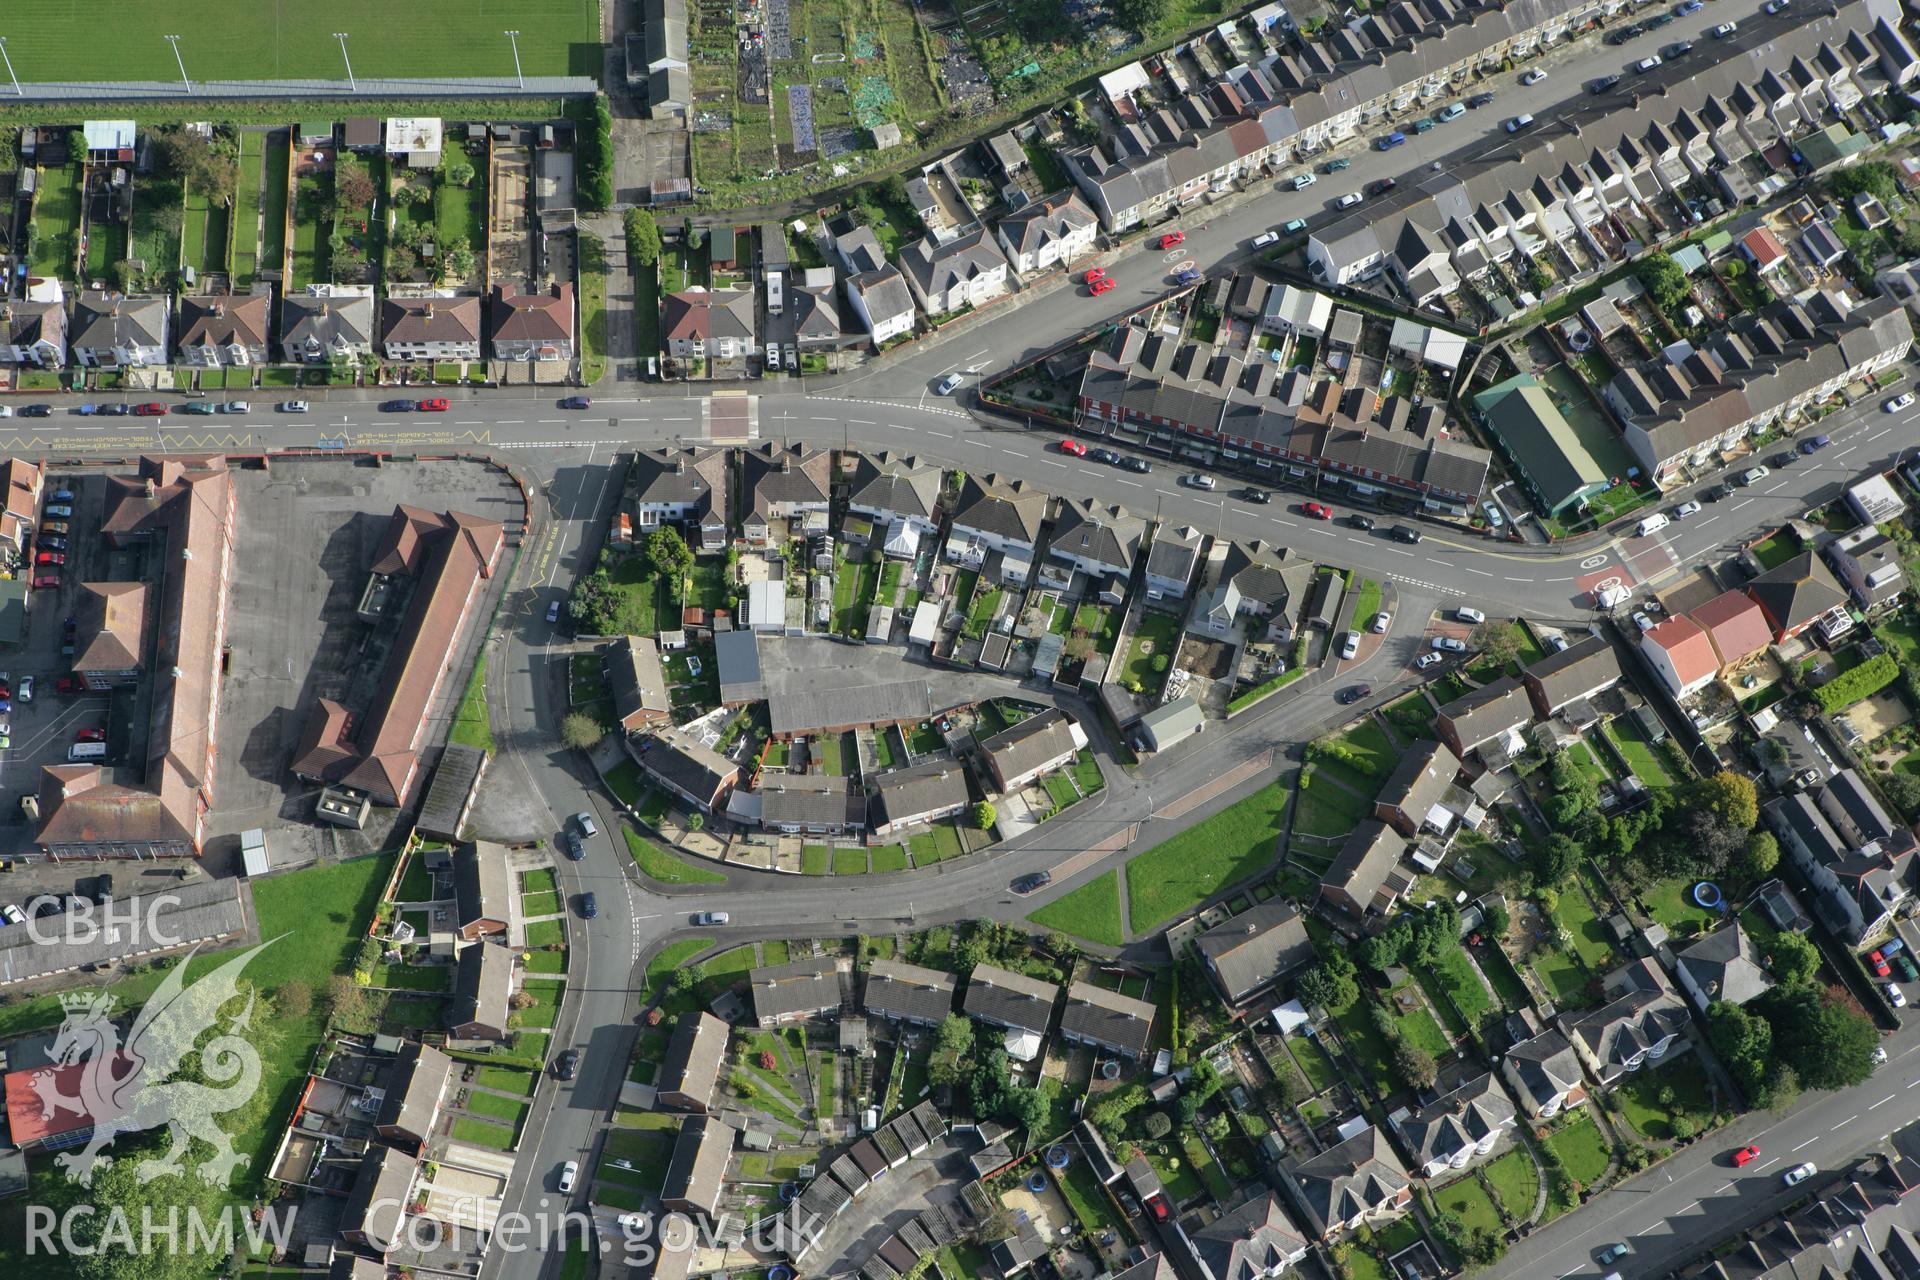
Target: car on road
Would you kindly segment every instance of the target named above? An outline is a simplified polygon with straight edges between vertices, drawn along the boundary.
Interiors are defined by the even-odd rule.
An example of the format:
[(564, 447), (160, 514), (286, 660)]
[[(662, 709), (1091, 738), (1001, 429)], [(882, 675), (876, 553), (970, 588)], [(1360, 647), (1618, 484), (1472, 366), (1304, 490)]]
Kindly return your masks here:
[(1607, 1246), (1598, 1253), (1597, 1260), (1601, 1265), (1608, 1265), (1629, 1254), (1629, 1246), (1623, 1242), (1617, 1242)]
[(183, 405), (180, 409), (181, 414), (196, 416), (212, 416), (216, 411), (214, 405), (204, 401), (196, 401)]
[(1322, 168), (1322, 172), (1330, 174), (1348, 169), (1351, 165), (1351, 160), (1347, 158), (1340, 158), (1329, 161)]
[(1890, 1004), (1897, 1009), (1906, 1007), (1907, 1002), (1903, 992), (1897, 984), (1890, 982), (1883, 985), (1884, 992)]
[(1365, 532), (1371, 532), (1375, 527), (1375, 521), (1370, 517), (1359, 514), (1351, 514), (1346, 519), (1346, 524), (1353, 529)]
[(1828, 446), (1831, 442), (1831, 437), (1826, 435), (1820, 435), (1810, 439), (1801, 441), (1798, 447), (1799, 452), (1804, 455), (1809, 455)]
[(1477, 608), (1463, 606), (1455, 609), (1455, 618), (1459, 621), (1475, 625), (1483, 624), (1486, 620), (1486, 615)]
[(65, 557), (63, 553), (43, 550), (38, 553), (35, 558), (35, 563), (41, 565), (51, 565), (60, 566), (65, 564)]
[(1770, 466), (1777, 469), (1790, 466), (1796, 459), (1796, 454), (1790, 450), (1781, 450), (1770, 457), (1768, 461)]
[(145, 403), (135, 407), (133, 413), (137, 416), (166, 416), (169, 411), (168, 406), (158, 403)]
[(1665, 47), (1662, 51), (1662, 55), (1669, 61), (1680, 59), (1691, 53), (1694, 47), (1693, 41), (1679, 41)]
[(1785, 10), (1788, 6), (1788, 0), (1768, 0), (1768, 2), (1764, 7), (1765, 12), (1769, 15), (1775, 15)]
[(1657, 512), (1644, 518), (1638, 522), (1635, 532), (1636, 537), (1644, 538), (1665, 528), (1670, 522), (1669, 516)]
[(1311, 172), (1305, 172), (1295, 176), (1291, 181), (1291, 188), (1296, 191), (1302, 190), (1317, 183), (1317, 175)]
[(1012, 883), (1011, 887), (1014, 892), (1022, 895), (1034, 892), (1049, 885), (1052, 880), (1050, 872), (1040, 871), (1016, 878)]
[[(53, 411), (50, 405), (42, 404), (32, 404), (22, 407), (19, 411), (19, 417), (51, 417)], [(164, 408), (160, 408), (160, 412), (164, 413)]]
[(1731, 1162), (1736, 1167), (1743, 1167), (1758, 1157), (1761, 1149), (1756, 1145), (1746, 1145), (1733, 1152), (1731, 1156)]
[(1087, 456), (1090, 460), (1107, 465), (1119, 465), (1123, 459), (1122, 455), (1112, 449), (1101, 447), (1090, 450)]
[(55, 573), (37, 575), (33, 580), (33, 587), (38, 588), (58, 588), (61, 582), (60, 576)]
[(100, 412), (102, 416), (128, 416), (132, 411), (132, 406), (122, 402), (118, 402), (102, 406)]
[(1891, 965), (1880, 950), (1873, 950), (1868, 957), (1868, 962), (1876, 976), (1884, 978), (1891, 976)]
[(1912, 406), (1915, 402), (1916, 397), (1914, 393), (1908, 392), (1891, 398), (1884, 402), (1882, 407), (1885, 412), (1895, 412)]
[(1756, 485), (1770, 475), (1769, 469), (1765, 466), (1756, 466), (1745, 471), (1740, 478), (1742, 485), (1749, 487)]
[(1527, 70), (1520, 78), (1521, 84), (1530, 86), (1547, 79), (1547, 72), (1538, 68)]
[(1193, 285), (1199, 283), (1202, 279), (1202, 273), (1194, 268), (1187, 268), (1178, 272), (1175, 277), (1176, 283), (1183, 285)]
[(1430, 642), (1431, 647), (1434, 651), (1456, 653), (1466, 652), (1467, 646), (1463, 641), (1455, 637), (1447, 636), (1435, 636)]
[(19, 701), (31, 703), (34, 698), (35, 677), (30, 675), (22, 678), (17, 693)]
[(1478, 108), (1491, 105), (1495, 99), (1495, 94), (1489, 90), (1472, 96), (1467, 99), (1466, 105), (1470, 108)]
[(1709, 502), (1717, 502), (1730, 496), (1734, 490), (1732, 484), (1725, 482), (1721, 482), (1704, 491), (1702, 497)]
[(1058, 442), (1058, 452), (1084, 459), (1088, 453), (1087, 447), (1079, 442), (1069, 439), (1063, 439)]
[(1186, 238), (1184, 231), (1176, 231), (1166, 233), (1159, 237), (1156, 243), (1156, 247), (1162, 250), (1168, 249), (1183, 244)]
[(1388, 177), (1379, 179), (1367, 184), (1366, 192), (1369, 197), (1379, 197), (1394, 189), (1397, 184), (1394, 178)]
[(1300, 509), (1300, 513), (1309, 518), (1321, 520), (1329, 520), (1333, 517), (1329, 508), (1317, 502), (1305, 502)]
[(1297, 218), (1287, 221), (1280, 230), (1283, 235), (1291, 236), (1305, 232), (1308, 228), (1307, 221)]
[(1370, 624), (1370, 630), (1376, 634), (1383, 634), (1389, 630), (1392, 620), (1389, 612), (1381, 611), (1375, 615)]
[(446, 412), (449, 408), (449, 400), (436, 397), (424, 399), (418, 402), (418, 410), (422, 412)]
[(228, 401), (218, 405), (218, 412), (225, 414), (248, 414), (251, 408), (249, 401)]
[(1699, 512), (1703, 508), (1698, 500), (1687, 500), (1673, 510), (1673, 517), (1677, 519), (1683, 519)]
[(1183, 485), (1202, 490), (1211, 491), (1216, 488), (1217, 482), (1214, 477), (1203, 473), (1193, 472), (1181, 476), (1180, 481)]
[(1112, 278), (1105, 275), (1089, 283), (1089, 290), (1091, 295), (1096, 297), (1114, 289), (1117, 282)]
[(1362, 683), (1347, 687), (1339, 692), (1336, 696), (1338, 702), (1345, 705), (1350, 705), (1370, 696), (1373, 692), (1369, 684)]
[(96, 727), (88, 727), (77, 730), (76, 740), (80, 742), (104, 742), (106, 737), (104, 730)]
[(1403, 144), (1407, 140), (1404, 132), (1396, 130), (1376, 139), (1375, 144), (1376, 149), (1384, 152)]
[(558, 1178), (558, 1190), (563, 1194), (570, 1194), (573, 1189), (578, 1173), (578, 1162), (569, 1160), (561, 1166)]
[(311, 407), (309, 402), (302, 400), (292, 400), (279, 403), (276, 408), (282, 412), (300, 414), (309, 412)]
[(597, 899), (595, 893), (588, 891), (579, 895), (577, 905), (580, 916), (585, 919), (593, 919), (597, 917)]
[(559, 1080), (572, 1080), (576, 1076), (581, 1055), (577, 1048), (569, 1048), (556, 1056), (553, 1066), (553, 1073)]
[(1091, 285), (1107, 277), (1107, 273), (1103, 267), (1092, 267), (1087, 270), (1083, 278), (1085, 283)]
[(1602, 94), (1616, 87), (1624, 77), (1617, 74), (1611, 74), (1599, 78), (1591, 82), (1588, 87), (1588, 93), (1595, 95)]
[(1279, 232), (1269, 231), (1253, 238), (1250, 247), (1254, 249), (1261, 249), (1277, 243), (1281, 238)]
[(705, 911), (692, 915), (692, 923), (697, 926), (723, 926), (728, 924), (730, 920), (729, 913), (725, 912)]
[(1676, 19), (1671, 13), (1664, 13), (1654, 16), (1645, 23), (1645, 29), (1649, 31), (1661, 29), (1673, 23)]
[(1391, 537), (1395, 540), (1405, 544), (1414, 545), (1422, 541), (1423, 535), (1419, 530), (1407, 525), (1396, 524), (1390, 528), (1389, 532)]
[(596, 822), (590, 813), (581, 812), (574, 815), (574, 819), (583, 835), (589, 838), (595, 837), (600, 833)]
[(936, 394), (943, 396), (949, 395), (961, 385), (962, 381), (961, 375), (957, 373), (952, 373), (943, 378), (935, 387)]
[(582, 395), (567, 396), (559, 401), (559, 408), (573, 410), (589, 410), (593, 404), (590, 397)]
[(1129, 456), (1123, 459), (1120, 465), (1124, 469), (1137, 474), (1145, 474), (1151, 472), (1151, 464), (1143, 458)]
[(1359, 204), (1364, 198), (1360, 192), (1350, 192), (1339, 196), (1335, 202), (1335, 207), (1339, 209), (1349, 208)]
[(1642, 33), (1642, 28), (1637, 24), (1628, 27), (1617, 29), (1609, 33), (1604, 39), (1604, 43), (1610, 46), (1618, 46), (1623, 45)]
[(1735, 34), (1738, 28), (1737, 21), (1728, 21), (1711, 28), (1710, 35), (1716, 38), (1725, 38)]
[(556, 599), (550, 602), (546, 612), (545, 619), (548, 624), (555, 624), (559, 622), (562, 604), (560, 600)]
[(1449, 122), (1465, 114), (1466, 109), (1462, 104), (1455, 102), (1443, 107), (1434, 118), (1443, 123)]
[(1440, 664), (1445, 661), (1444, 655), (1437, 652), (1428, 652), (1420, 656), (1415, 663), (1416, 667), (1423, 670)]
[(563, 845), (570, 860), (579, 861), (584, 858), (584, 846), (578, 834), (570, 830), (563, 832)]
[(1272, 499), (1270, 493), (1262, 489), (1247, 487), (1240, 490), (1240, 495), (1243, 500), (1253, 505), (1269, 505)]
[(1508, 133), (1517, 133), (1531, 126), (1534, 122), (1534, 118), (1528, 112), (1510, 119), (1505, 123), (1505, 128)]
[(380, 408), (382, 412), (401, 413), (411, 413), (416, 411), (416, 402), (410, 399), (391, 399), (381, 403)]
[(1810, 1161), (1797, 1166), (1783, 1174), (1783, 1180), (1788, 1187), (1795, 1186), (1814, 1175), (1817, 1171), (1816, 1166)]
[(1356, 658), (1361, 637), (1359, 632), (1351, 630), (1345, 634), (1342, 644), (1340, 656), (1342, 660), (1350, 660)]

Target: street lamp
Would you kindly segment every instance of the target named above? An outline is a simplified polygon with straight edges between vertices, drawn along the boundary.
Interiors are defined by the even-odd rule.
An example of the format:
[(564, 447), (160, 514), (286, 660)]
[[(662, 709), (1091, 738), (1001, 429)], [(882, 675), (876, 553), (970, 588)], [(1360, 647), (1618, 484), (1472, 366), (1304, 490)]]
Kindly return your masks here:
[(13, 84), (16, 96), (24, 96), (24, 91), (20, 85), (6, 50), (6, 40), (5, 36), (0, 36), (0, 61), (4, 61), (8, 75)]
[(503, 33), (509, 38), (512, 45), (516, 71), (516, 78), (520, 89), (524, 91), (525, 85), (517, 43), (517, 38), (520, 33), (516, 30), (508, 30)]
[(334, 36), (339, 42), (351, 91), (357, 92), (357, 86), (347, 48), (348, 33), (335, 31)]
[(193, 93), (191, 83), (184, 66), (184, 62), (179, 49), (180, 36), (170, 34), (163, 37), (171, 46), (175, 56), (186, 91), (190, 97)]

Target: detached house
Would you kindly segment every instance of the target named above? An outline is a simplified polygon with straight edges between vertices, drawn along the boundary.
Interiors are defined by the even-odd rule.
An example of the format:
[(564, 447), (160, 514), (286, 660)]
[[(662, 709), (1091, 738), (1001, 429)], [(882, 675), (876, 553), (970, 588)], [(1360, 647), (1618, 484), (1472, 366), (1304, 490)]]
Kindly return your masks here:
[(266, 363), (269, 357), (268, 347), (270, 295), (264, 292), (246, 295), (192, 295), (181, 298), (181, 322), (177, 348), (182, 362), (199, 367), (253, 366)]
[(1675, 953), (1675, 958), (1680, 987), (1703, 1015), (1715, 1000), (1743, 1004), (1763, 994), (1773, 986), (1758, 948), (1749, 933), (1736, 918)]
[(1500, 1061), (1500, 1072), (1530, 1118), (1543, 1120), (1551, 1119), (1565, 1109), (1580, 1105), (1587, 1096), (1579, 1058), (1566, 1036), (1557, 1030), (1547, 1030), (1515, 1044)]
[(574, 328), (574, 298), (572, 282), (560, 282), (544, 293), (526, 294), (496, 285), (492, 296), (490, 310), (492, 356), (498, 361), (568, 361), (575, 355)]
[(997, 238), (1014, 270), (1023, 276), (1071, 266), (1074, 260), (1093, 249), (1099, 223), (1092, 210), (1076, 192), (1061, 192), (1030, 203), (1001, 219), (996, 229)]
[(290, 363), (325, 365), (340, 361), (352, 362), (373, 355), (374, 313), (373, 291), (367, 287), (315, 284), (281, 299), (280, 345), (283, 359)]
[(937, 532), (943, 477), (941, 466), (911, 457), (884, 452), (859, 456), (849, 488), (847, 506), (848, 518), (842, 530), (848, 541), (879, 543), (887, 556), (909, 560), (917, 556), (921, 543)]
[(785, 528), (785, 522), (799, 521), (806, 532), (825, 532), (831, 487), (831, 456), (828, 451), (798, 444), (783, 447), (769, 442), (744, 454), (745, 509), (742, 516), (744, 537), (756, 545), (765, 545), (779, 524), (786, 535), (795, 536), (803, 531), (800, 526)]
[(476, 295), (386, 298), (381, 305), (381, 344), (387, 359), (408, 361), (477, 361), (482, 359), (480, 298)]
[(1317, 1155), (1306, 1159), (1289, 1161), (1281, 1166), (1281, 1176), (1315, 1237), (1326, 1239), (1357, 1226), (1396, 1215), (1406, 1209), (1412, 1201), (1411, 1183), (1406, 1170), (1378, 1125), (1374, 1125)]
[[(1281, 1275), (1305, 1259), (1310, 1244), (1272, 1192), (1264, 1192), (1223, 1214), (1192, 1235), (1192, 1247), (1208, 1280), (1260, 1280)], [(1115, 1279), (1126, 1280), (1164, 1256), (1158, 1255)], [(1138, 1280), (1170, 1280), (1176, 1274), (1169, 1265), (1164, 1276), (1157, 1271)]]
[(756, 353), (755, 309), (752, 290), (735, 288), (716, 290), (695, 287), (668, 296), (662, 306), (662, 328), (669, 352), (676, 360), (713, 359), (746, 359)]
[(947, 562), (981, 570), (990, 556), (998, 558), (998, 580), (1008, 585), (1025, 587), (1031, 572), (1035, 548), (1048, 506), (1048, 496), (1021, 480), (1009, 480), (997, 475), (976, 476), (969, 474), (964, 482), (953, 514), (945, 553)]
[(931, 318), (982, 305), (1008, 292), (1008, 261), (984, 229), (978, 229), (940, 244), (927, 237), (904, 248), (900, 254), (900, 267), (921, 309)]
[(1467, 1165), (1494, 1152), (1502, 1137), (1516, 1126), (1516, 1104), (1490, 1072), (1477, 1077), (1396, 1122), (1413, 1153), (1417, 1172), (1429, 1179)]
[(796, 345), (800, 351), (818, 351), (839, 349), (844, 336), (838, 301), (830, 287), (799, 286), (790, 290), (789, 308), (791, 312)]
[(1296, 612), (1314, 578), (1316, 567), (1310, 559), (1289, 556), (1284, 548), (1270, 547), (1257, 540), (1247, 543), (1216, 544), (1203, 573), (1203, 584), (1187, 623), (1188, 630), (1217, 639), (1230, 639), (1236, 626), (1246, 623), (1249, 639), (1288, 639), (1292, 635), (1291, 615)]
[(1065, 499), (1039, 573), (1041, 586), (1064, 591), (1070, 587), (1075, 574), (1083, 574), (1097, 585), (1097, 594), (1104, 603), (1119, 604), (1125, 599), (1136, 556), (1145, 536), (1146, 522), (1118, 506), (1103, 505), (1091, 499)]
[(1049, 708), (986, 739), (978, 745), (998, 790), (1002, 792), (1015, 791), (1048, 771), (1059, 768), (1071, 761), (1088, 740), (1080, 725), (1057, 708)]
[(73, 362), (83, 367), (145, 367), (167, 363), (169, 311), (165, 297), (149, 295), (129, 295), (90, 289), (79, 294), (69, 329), (69, 349)]
[(66, 313), (63, 300), (35, 301), (23, 299), (11, 299), (0, 303), (0, 366), (58, 369), (66, 364), (68, 346)]
[(1812, 628), (1824, 639), (1831, 640), (1852, 630), (1853, 622), (1847, 608), (1848, 596), (1823, 561), (1809, 549), (1798, 553), (1748, 582), (1745, 590), (1766, 616), (1775, 643), (1797, 637)]
[(1688, 1046), (1684, 1034), (1689, 1020), (1685, 1005), (1652, 960), (1639, 960), (1607, 976), (1603, 985), (1609, 1001), (1600, 1007), (1563, 1020), (1563, 1029), (1584, 1065), (1604, 1087), (1611, 1087), (1626, 1075), (1664, 1058), (1671, 1051), (1684, 1051)]
[(1180, 602), (1186, 598), (1195, 572), (1204, 535), (1192, 527), (1163, 524), (1156, 531), (1149, 549), (1145, 569), (1146, 600)]
[(628, 483), (634, 523), (638, 532), (649, 533), (662, 524), (685, 524), (688, 544), (698, 551), (715, 552), (724, 550), (728, 540), (728, 509), (730, 505), (730, 473), (727, 450), (695, 447), (643, 449), (637, 452)]
[(835, 249), (846, 272), (845, 289), (850, 306), (865, 328), (873, 344), (877, 347), (912, 332), (914, 325), (914, 298), (902, 273), (887, 261), (882, 248), (870, 228), (856, 227), (836, 236)]
[(1299, 911), (1289, 903), (1276, 899), (1255, 906), (1211, 928), (1194, 939), (1194, 945), (1223, 1001), (1233, 1009), (1268, 991), (1296, 971), (1313, 962), (1317, 955)]

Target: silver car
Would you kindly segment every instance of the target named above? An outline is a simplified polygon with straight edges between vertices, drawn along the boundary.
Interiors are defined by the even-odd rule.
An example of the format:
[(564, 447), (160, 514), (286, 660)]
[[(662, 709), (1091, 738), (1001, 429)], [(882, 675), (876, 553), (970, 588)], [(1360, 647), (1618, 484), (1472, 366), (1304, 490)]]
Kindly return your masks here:
[(727, 912), (714, 912), (710, 911), (695, 914), (692, 918), (692, 923), (697, 926), (723, 926), (729, 923), (730, 917)]

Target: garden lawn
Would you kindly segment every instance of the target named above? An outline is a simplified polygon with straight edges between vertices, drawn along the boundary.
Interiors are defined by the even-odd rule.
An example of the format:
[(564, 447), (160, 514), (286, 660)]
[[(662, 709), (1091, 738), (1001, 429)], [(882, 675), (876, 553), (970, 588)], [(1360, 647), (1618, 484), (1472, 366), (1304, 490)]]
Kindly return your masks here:
[(489, 752), (494, 751), (494, 741), (491, 734), (490, 719), (485, 696), (485, 653), (483, 649), (475, 658), (466, 687), (447, 738), (447, 744), (465, 746)]
[(1607, 726), (1606, 732), (1610, 740), (1636, 776), (1648, 787), (1667, 787), (1673, 785), (1674, 780), (1656, 749), (1646, 738), (1640, 727), (1627, 717), (1620, 717)]
[(1698, 881), (1692, 878), (1681, 877), (1664, 881), (1646, 890), (1640, 895), (1651, 916), (1677, 938), (1685, 938), (1713, 927), (1721, 918), (1720, 912), (1697, 906), (1691, 895), (1692, 888)]
[(835, 576), (832, 603), (832, 629), (839, 635), (858, 637), (863, 633), (878, 578), (878, 566), (867, 562), (848, 562), (841, 565)]
[(921, 867), (965, 854), (966, 847), (957, 829), (948, 820), (933, 823), (928, 831), (910, 836), (908, 845), (916, 867)]
[[(1677, 1137), (1674, 1125), (1675, 1118), (1686, 1116), (1695, 1134), (1705, 1127), (1711, 1118), (1704, 1074), (1697, 1062), (1688, 1056), (1654, 1070), (1633, 1073), (1621, 1085), (1615, 1094), (1628, 1121), (1644, 1136), (1655, 1141), (1670, 1141)], [(1672, 1104), (1661, 1104), (1658, 1095), (1663, 1087), (1673, 1088)]]
[(536, 921), (526, 926), (526, 942), (528, 947), (537, 948), (566, 941), (562, 921), (552, 920)]
[(558, 894), (551, 892), (522, 894), (521, 907), (523, 917), (537, 917), (558, 913), (561, 908)]
[(1142, 1149), (1149, 1164), (1160, 1180), (1168, 1196), (1177, 1207), (1204, 1192), (1204, 1186), (1189, 1162), (1180, 1156), (1170, 1157), (1161, 1153), (1157, 1145)]
[(606, 785), (622, 803), (636, 809), (640, 807), (644, 798), (651, 794), (643, 777), (640, 773), (636, 762), (627, 757), (603, 775)]
[(1500, 1157), (1485, 1167), (1484, 1172), (1495, 1191), (1500, 1203), (1511, 1217), (1518, 1221), (1524, 1221), (1531, 1215), (1539, 1187), (1539, 1175), (1531, 1156), (1525, 1149), (1515, 1149)]
[(1432, 978), (1446, 993), (1469, 1024), (1477, 1027), (1481, 1017), (1493, 1008), (1493, 1001), (1485, 986), (1480, 980), (1473, 957), (1463, 948), (1453, 947), (1444, 951), (1440, 962), (1429, 972)]
[(459, 1141), (504, 1152), (513, 1150), (515, 1143), (515, 1131), (513, 1127), (471, 1117), (461, 1116), (455, 1118), (452, 1127), (452, 1137)]
[(1051, 802), (1052, 812), (1056, 813), (1076, 803), (1081, 798), (1071, 779), (1065, 773), (1054, 773), (1046, 776), (1042, 782)]
[(865, 847), (837, 847), (833, 854), (833, 871), (835, 875), (856, 875), (868, 873), (869, 868), (867, 851)]
[(479, 1086), (516, 1093), (525, 1096), (533, 1092), (538, 1080), (537, 1076), (529, 1072), (497, 1067), (478, 1067), (474, 1083)]
[(1565, 1007), (1581, 1008), (1593, 1003), (1587, 993), (1591, 974), (1571, 956), (1555, 947), (1545, 946), (1535, 951), (1529, 961), (1540, 981), (1557, 1003)]
[(713, 884), (725, 882), (724, 873), (682, 859), (639, 833), (632, 826), (622, 823), (622, 832), (630, 853), (641, 872), (650, 878), (668, 884)]
[(1121, 918), (1118, 871), (1110, 871), (1030, 914), (1027, 919), (1040, 926), (1091, 942), (1117, 947), (1125, 941)]
[(1362, 578), (1355, 589), (1356, 606), (1353, 615), (1354, 624), (1358, 627), (1368, 627), (1373, 617), (1381, 611), (1383, 592), (1381, 584), (1374, 579)]
[(1104, 780), (1100, 772), (1098, 763), (1090, 748), (1083, 748), (1070, 768), (1082, 792), (1089, 796), (1104, 788)]
[(1423, 1008), (1417, 1008), (1396, 1017), (1395, 1021), (1402, 1039), (1439, 1059), (1452, 1054), (1452, 1044), (1430, 1013)]
[[(62, 168), (38, 170), (39, 193), (33, 198), (31, 269), (35, 274), (60, 279), (71, 279), (75, 269), (81, 213), (81, 167), (75, 164)], [(15, 48), (27, 34), (23, 31), (14, 34)]]
[(1416, 692), (1384, 708), (1383, 714), (1401, 735), (1409, 739), (1433, 739), (1437, 736), (1433, 727), (1435, 712), (1422, 690)]
[(528, 1104), (523, 1100), (505, 1097), (480, 1090), (469, 1090), (465, 1109), (477, 1114), (504, 1121), (517, 1127), (526, 1112)]
[(1448, 1184), (1434, 1193), (1436, 1203), (1441, 1211), (1455, 1215), (1467, 1229), (1483, 1228), (1498, 1235), (1503, 1228), (1499, 1212), (1488, 1193), (1475, 1177), (1468, 1175)]
[(710, 945), (706, 940), (697, 939), (674, 943), (660, 952), (648, 965), (646, 973), (646, 983), (648, 991), (657, 993), (665, 984), (670, 975), (683, 966), (693, 956), (706, 949)]
[(520, 891), (524, 894), (528, 893), (557, 892), (557, 880), (555, 871), (550, 868), (538, 868), (520, 873)]
[(1303, 1036), (1296, 1035), (1288, 1038), (1287, 1045), (1295, 1062), (1305, 1076), (1311, 1089), (1317, 1094), (1332, 1085), (1339, 1076), (1332, 1062), (1316, 1040)]
[(801, 868), (803, 874), (821, 876), (828, 875), (832, 868), (832, 857), (830, 848), (823, 845), (808, 845), (803, 847)]
[(1393, 1079), (1391, 1046), (1375, 1026), (1367, 1007), (1367, 1002), (1365, 998), (1354, 1002), (1347, 1011), (1335, 1018), (1350, 1054), (1367, 1080), (1384, 1082)]
[[(1146, 691), (1155, 692), (1164, 686), (1166, 674), (1180, 639), (1180, 621), (1171, 615), (1144, 611), (1121, 668), (1121, 683), (1128, 686), (1137, 681)], [(1167, 660), (1157, 672), (1154, 668), (1154, 659), (1163, 655)]]
[(871, 852), (871, 870), (876, 873), (907, 871), (909, 864), (907, 851), (904, 845), (894, 844), (874, 848)]
[(1315, 777), (1299, 793), (1293, 811), (1292, 828), (1295, 832), (1331, 839), (1341, 838), (1350, 832), (1369, 814), (1370, 802), (1328, 780)]
[(1582, 1186), (1589, 1186), (1605, 1171), (1610, 1155), (1606, 1142), (1589, 1114), (1582, 1110), (1574, 1120), (1548, 1137), (1546, 1142), (1560, 1158), (1569, 1177)]
[(1354, 755), (1351, 766), (1383, 783), (1396, 765), (1400, 753), (1392, 744), (1379, 724), (1370, 719), (1360, 722), (1333, 740), (1345, 747)]
[(1201, 823), (1145, 852), (1127, 865), (1130, 930), (1140, 935), (1209, 899), (1230, 884), (1253, 875), (1272, 862), (1279, 837), (1287, 793), (1283, 784), (1276, 781)]
[(1596, 915), (1588, 898), (1577, 881), (1560, 892), (1554, 918), (1570, 934), (1574, 951), (1588, 969), (1598, 972), (1605, 969), (1612, 954), (1612, 948), (1607, 939), (1604, 927)]

